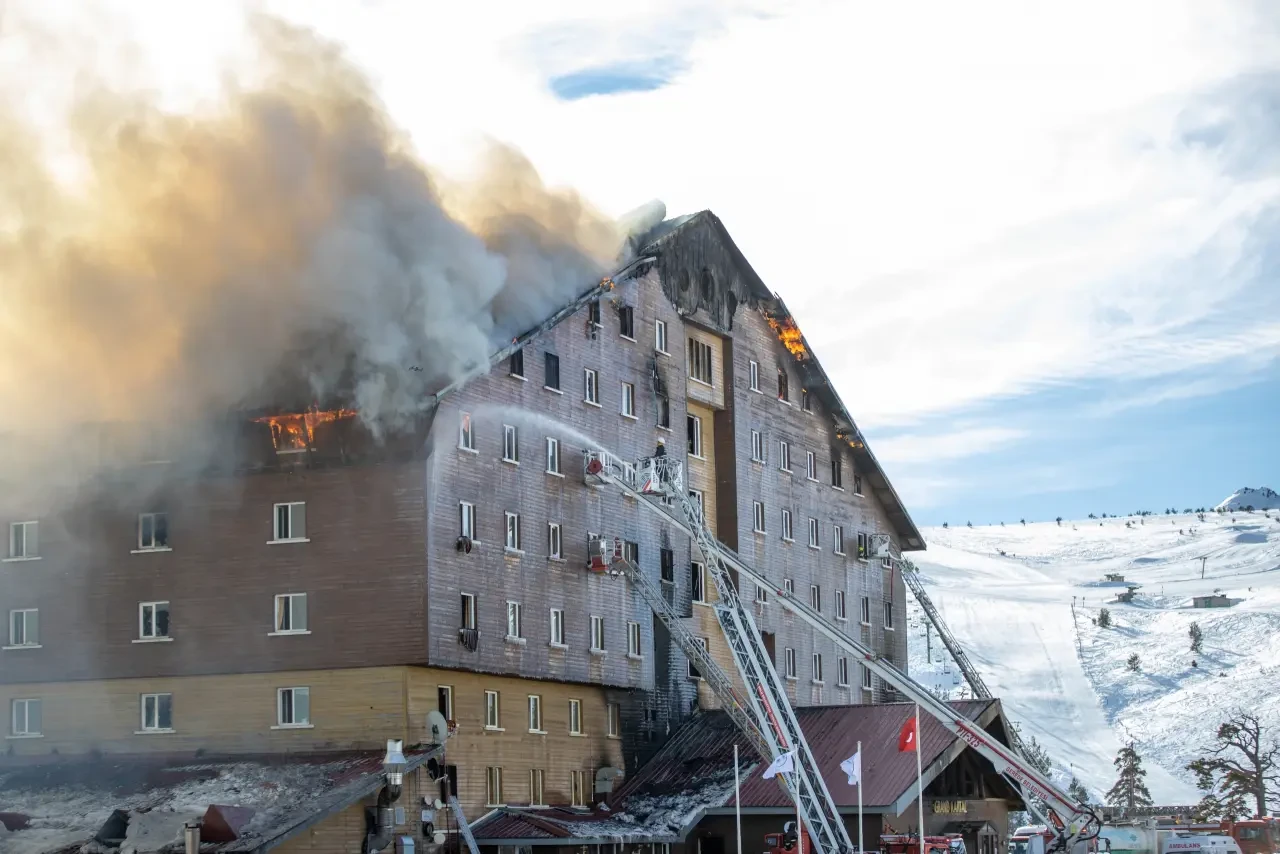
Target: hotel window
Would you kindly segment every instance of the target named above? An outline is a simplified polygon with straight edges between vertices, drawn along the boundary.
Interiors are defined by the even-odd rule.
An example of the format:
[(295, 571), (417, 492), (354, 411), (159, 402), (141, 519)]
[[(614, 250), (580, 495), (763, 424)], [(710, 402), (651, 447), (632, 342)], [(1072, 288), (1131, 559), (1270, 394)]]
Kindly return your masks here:
[(546, 440), (546, 472), (550, 474), (561, 474), (560, 459), (560, 447), (559, 440), (555, 438), (549, 437)]
[(761, 431), (751, 430), (752, 461), (761, 463), (766, 462), (763, 438)]
[(818, 520), (809, 517), (808, 522), (809, 546), (815, 549), (820, 547), (820, 536)]
[(893, 604), (890, 600), (883, 603), (883, 627), (888, 630), (894, 630), (893, 611)]
[(448, 721), (454, 720), (453, 709), (453, 690), (452, 686), (442, 685), (437, 685), (437, 709), (444, 718)]
[(656, 397), (657, 413), (657, 425), (663, 428), (670, 429), (670, 399), (665, 393), (657, 393)]
[(571, 807), (585, 807), (585, 776), (583, 771), (570, 771)]
[(275, 634), (299, 634), (308, 632), (308, 619), (307, 594), (303, 593), (277, 594), (274, 599), (275, 607)]
[(846, 606), (846, 593), (842, 590), (835, 590), (835, 615), (836, 619), (841, 620), (847, 619)]
[(811, 452), (806, 452), (806, 462), (807, 478), (812, 481), (817, 481), (817, 472), (816, 457), (815, 453), (810, 451)]
[(301, 541), (306, 539), (306, 508), (304, 502), (274, 504), (274, 511), (275, 522), (274, 531), (274, 541), (279, 542)]
[(674, 553), (672, 549), (664, 548), (660, 550), (660, 573), (661, 581), (668, 583), (675, 583), (674, 564)]
[(843, 528), (839, 524), (833, 527), (833, 551), (838, 555), (845, 555), (844, 549)]
[(790, 472), (789, 443), (784, 440), (779, 440), (779, 447), (780, 454), (779, 461), (779, 469)]
[(602, 325), (601, 320), (601, 304), (599, 300), (594, 300), (588, 304), (588, 320), (591, 325), (598, 327)]
[(565, 646), (564, 610), (560, 609), (550, 609), (550, 643), (554, 645), (561, 646)]
[(777, 381), (778, 387), (778, 391), (777, 395), (779, 400), (784, 401), (789, 401), (789, 391), (788, 378), (784, 369), (779, 368)]
[(548, 523), (548, 557), (557, 560), (562, 559), (562, 545), (561, 526), (557, 523)]
[(695, 380), (709, 385), (713, 385), (712, 349), (709, 344), (690, 338), (688, 342), (689, 368), (689, 376)]
[(528, 695), (528, 728), (530, 733), (539, 733), (543, 732), (541, 707), (541, 697), (538, 695)]
[(500, 728), (500, 705), (499, 692), (492, 690), (485, 690), (484, 694), (485, 700), (485, 729), (495, 730)]
[(141, 732), (157, 732), (172, 731), (173, 727), (172, 712), (172, 694), (168, 693), (141, 694), (140, 703)]
[(812, 681), (816, 683), (823, 683), (823, 668), (822, 655), (815, 652), (812, 656)]
[(605, 629), (603, 616), (597, 616), (593, 615), (590, 620), (591, 634), (591, 651), (596, 652), (602, 652), (606, 649), (605, 644)]
[(500, 806), (504, 804), (502, 788), (502, 768), (497, 766), (489, 766), (486, 770), (486, 806)]
[(510, 355), (509, 362), (509, 372), (510, 376), (524, 379), (524, 352), (521, 348)]
[(837, 661), (837, 684), (841, 687), (848, 687), (848, 657), (840, 657)]
[(569, 715), (568, 730), (571, 735), (582, 735), (582, 705), (581, 700), (575, 699), (569, 699)]
[(831, 463), (831, 480), (832, 486), (839, 489), (843, 489), (842, 472), (842, 460), (837, 456), (833, 456)]
[(607, 736), (614, 738), (620, 737), (620, 706), (616, 703), (610, 703), (606, 705), (607, 721)]
[[(687, 674), (689, 679), (700, 680), (704, 678), (692, 659), (688, 663)], [(705, 653), (708, 648), (708, 639), (703, 637), (696, 637), (695, 640), (701, 650)]]
[(519, 462), (518, 430), (516, 426), (512, 425), (503, 425), (504, 434), (503, 457), (503, 461), (508, 462), (515, 463)]
[(788, 679), (796, 679), (796, 660), (795, 649), (788, 647), (784, 649), (784, 676)]
[(584, 402), (599, 406), (598, 373), (592, 369), (584, 369)]
[(9, 553), (8, 557), (13, 560), (30, 559), (39, 556), (38, 543), (38, 521), (33, 521), (10, 523)]
[(309, 687), (291, 687), (278, 689), (277, 694), (277, 727), (310, 727), (310, 704)]
[(861, 475), (855, 473), (854, 478), (854, 493), (859, 496), (863, 495), (862, 490), (862, 480)]
[(782, 533), (782, 539), (789, 542), (793, 541), (792, 515), (790, 510), (785, 509), (781, 511)]
[(461, 623), (460, 628), (464, 629), (473, 630), (477, 629), (477, 605), (475, 595), (467, 593), (460, 593), (461, 612), (460, 617)]
[(690, 415), (686, 415), (687, 435), (687, 451), (691, 456), (703, 458), (702, 432), (702, 422), (700, 416)]
[(810, 607), (814, 610), (820, 612), (821, 610), (821, 596), (820, 587), (817, 585), (811, 585), (810, 596)]
[(628, 644), (628, 654), (637, 657), (641, 657), (641, 627), (639, 622), (627, 622)]
[(783, 588), (785, 594), (794, 595), (794, 583), (792, 578), (784, 578), (784, 583)]
[(459, 502), (460, 514), (460, 535), (478, 543), (476, 536), (476, 528), (475, 507), (472, 503), (466, 502)]
[(145, 513), (139, 515), (138, 526), (138, 549), (142, 551), (168, 549), (168, 536), (167, 513)]
[(15, 737), (23, 737), (38, 736), (42, 734), (42, 700), (33, 698), (24, 698), (11, 700), (11, 727), (10, 734)]
[(630, 306), (623, 306), (619, 308), (619, 318), (620, 336), (634, 341), (634, 309)]
[(862, 668), (862, 689), (868, 691), (872, 690), (872, 672), (864, 665)]
[(754, 525), (754, 531), (757, 533), (766, 533), (765, 522), (765, 511), (764, 504), (759, 501), (753, 501)]
[(808, 388), (801, 388), (801, 407), (804, 412), (812, 412), (811, 397)]
[(870, 616), (871, 610), (869, 597), (863, 596), (860, 600), (860, 620), (863, 625), (870, 625)]
[(660, 353), (668, 354), (667, 347), (667, 326), (665, 322), (658, 319), (655, 323), (655, 350)]
[(623, 382), (622, 385), (621, 415), (625, 417), (636, 418), (635, 401), (635, 388), (633, 383)]
[(857, 545), (857, 556), (859, 560), (867, 561), (868, 555), (869, 536), (864, 532), (859, 532), (856, 537)]
[(512, 639), (522, 639), (522, 607), (520, 603), (512, 601), (507, 601), (507, 638)]
[(705, 593), (705, 569), (703, 564), (699, 562), (693, 562), (691, 565), (691, 598), (694, 603), (706, 603)]
[(470, 451), (476, 450), (475, 445), (475, 440), (473, 428), (473, 419), (470, 413), (464, 412), (460, 414), (459, 433), (459, 448)]
[(553, 390), (560, 391), (560, 369), (558, 356), (548, 352), (544, 354), (544, 387)]
[(749, 387), (751, 391), (757, 392), (761, 391), (759, 384), (759, 367), (758, 362), (751, 360), (749, 363)]
[(18, 609), (9, 611), (9, 647), (30, 647), (39, 646), (38, 609)]
[(169, 604), (166, 600), (158, 602), (144, 602), (139, 604), (139, 639), (163, 639), (169, 637)]
[(506, 522), (505, 549), (512, 551), (520, 551), (520, 519), (519, 514), (506, 512), (505, 517)]
[(543, 769), (531, 769), (530, 774), (530, 805), (541, 805), (545, 804), (544, 793), (544, 773)]
[(764, 603), (768, 601), (767, 596), (768, 598), (767, 588), (756, 584), (755, 593), (755, 601), (759, 603)]

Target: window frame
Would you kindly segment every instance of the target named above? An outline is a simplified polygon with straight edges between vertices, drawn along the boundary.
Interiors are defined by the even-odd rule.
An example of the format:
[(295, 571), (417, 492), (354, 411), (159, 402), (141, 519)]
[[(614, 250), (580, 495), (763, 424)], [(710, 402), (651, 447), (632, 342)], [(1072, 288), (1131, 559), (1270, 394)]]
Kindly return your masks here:
[(817, 470), (816, 459), (816, 453), (812, 451), (806, 451), (806, 472), (808, 481), (818, 482), (816, 475)]
[(476, 507), (474, 503), (459, 500), (459, 520), (460, 524), (459, 535), (470, 539), (473, 545), (479, 545), (480, 542), (476, 535)]
[(790, 466), (790, 447), (788, 441), (779, 439), (779, 460), (778, 469), (789, 474), (793, 472)]
[(779, 401), (789, 404), (789, 378), (784, 368), (778, 367), (778, 392), (777, 396)]
[[(273, 538), (270, 543), (298, 543), (309, 542), (306, 532), (306, 501), (297, 502), (278, 502), (273, 504)], [(281, 536), (283, 532), (281, 524), (282, 520), (281, 513), (282, 509), (287, 509), (288, 531), (288, 536)], [(297, 518), (295, 508), (302, 507), (301, 522), (302, 536), (294, 536), (297, 525)]]
[(543, 724), (543, 719), (541, 706), (542, 696), (537, 694), (527, 694), (528, 732), (534, 734), (546, 734)]
[(714, 349), (712, 345), (693, 336), (689, 336), (687, 350), (687, 374), (689, 378), (698, 383), (714, 388)]
[[(170, 627), (170, 602), (165, 600), (139, 602), (138, 611), (138, 640), (171, 640)], [(163, 634), (159, 633), (158, 622), (159, 606), (164, 606), (163, 610), (165, 614), (165, 630)], [(151, 620), (152, 630), (150, 634), (146, 632), (146, 616), (148, 607), (151, 609)]]
[(784, 507), (781, 511), (782, 540), (789, 543), (794, 542), (793, 517), (790, 509)]
[[(11, 649), (32, 649), (41, 647), (39, 627), (39, 608), (19, 608), (9, 610), (8, 642), (6, 648)], [(21, 624), (21, 640), (17, 630)], [(34, 621), (28, 617), (34, 614)], [(34, 632), (30, 626), (34, 622)]]
[[(43, 736), (43, 717), (42, 698), (22, 697), (16, 697), (10, 700), (10, 726), (9, 737), (18, 739), (23, 738), (37, 738)], [(31, 725), (31, 711), (33, 707), (37, 710), (36, 717), (37, 725), (33, 731)], [(23, 719), (21, 731), (18, 726), (18, 710), (21, 706)]]
[(810, 595), (810, 607), (821, 614), (821, 589), (819, 585), (815, 584), (811, 584)]
[(546, 437), (545, 445), (546, 457), (546, 467), (545, 472), (552, 475), (563, 476), (563, 472), (561, 466), (560, 443), (559, 439), (554, 437)]
[(840, 589), (836, 589), (834, 602), (835, 612), (835, 619), (842, 621), (847, 620), (847, 595), (845, 590)]
[(585, 808), (586, 804), (585, 789), (585, 773), (580, 770), (570, 770), (570, 789), (571, 807), (581, 808)]
[(763, 393), (759, 384), (759, 363), (755, 360), (749, 360), (749, 390), (758, 393)]
[(820, 548), (820, 524), (818, 519), (809, 516), (808, 525), (809, 547), (816, 550)]
[(503, 789), (502, 766), (486, 766), (486, 795), (486, 807), (500, 807), (505, 805)]
[(578, 698), (569, 698), (568, 733), (571, 736), (585, 736), (586, 732), (584, 731), (583, 706), (582, 700)]
[(500, 691), (491, 689), (484, 689), (484, 729), (488, 731), (501, 731)]
[[(695, 664), (691, 659), (687, 661), (687, 678), (691, 680), (704, 681), (705, 677)], [(696, 636), (694, 639), (695, 642), (705, 654), (709, 654), (709, 639), (706, 637)]]
[[(143, 734), (154, 733), (170, 733), (175, 731), (173, 724), (173, 697), (172, 692), (153, 692), (140, 694), (140, 720), (139, 733)], [(162, 698), (168, 698), (169, 723), (168, 727), (160, 726), (162, 720)], [(154, 724), (149, 726), (147, 722), (147, 710), (148, 700), (152, 701), (154, 712)]]
[(753, 533), (763, 534), (767, 534), (765, 515), (765, 505), (760, 501), (753, 500)]
[(545, 806), (545, 774), (544, 769), (538, 768), (532, 768), (530, 771), (530, 806)]
[(700, 561), (691, 561), (690, 567), (691, 589), (691, 603), (696, 604), (708, 604), (707, 593), (705, 562)]
[(474, 419), (472, 413), (464, 411), (459, 413), (459, 426), (458, 449), (469, 452), (476, 453), (474, 425)]
[(641, 624), (636, 621), (627, 621), (627, 627), (628, 649), (628, 656), (638, 659), (643, 657), (643, 650)]
[(674, 550), (669, 548), (660, 548), (660, 579), (662, 583), (675, 584), (674, 561)]
[[(310, 713), (310, 686), (292, 686), (277, 688), (277, 708), (276, 729), (312, 728)], [(306, 714), (304, 720), (297, 720), (297, 706), (298, 692), (305, 692), (301, 695), (306, 697)], [(284, 707), (286, 691), (288, 692), (291, 713), (294, 719), (289, 721), (284, 721)]]
[(689, 456), (701, 460), (705, 460), (702, 426), (702, 417), (686, 412), (686, 448)]
[(861, 665), (862, 673), (861, 688), (865, 691), (873, 691), (873, 686), (872, 673), (868, 667), (865, 665)]
[(655, 322), (655, 352), (664, 355), (671, 355), (667, 349), (667, 325), (664, 320), (658, 319)]
[(560, 370), (560, 361), (558, 355), (549, 351), (544, 351), (544, 389), (558, 393), (562, 393)]
[(843, 525), (833, 525), (833, 553), (840, 556), (846, 556), (844, 548)]
[(784, 678), (788, 680), (797, 680), (795, 649), (791, 647), (784, 647)]
[(607, 651), (606, 643), (607, 639), (605, 632), (604, 615), (590, 615), (590, 644), (589, 651), (594, 654), (601, 654)]
[(802, 386), (800, 400), (801, 410), (807, 413), (812, 413), (812, 404), (811, 395), (808, 388)]
[(567, 646), (565, 639), (565, 613), (563, 608), (549, 608), (549, 634), (550, 638), (549, 645), (562, 648)]
[(523, 629), (523, 617), (522, 604), (514, 600), (507, 600), (507, 629), (506, 640), (524, 640)]
[(600, 401), (599, 376), (597, 369), (584, 368), (584, 391), (583, 402), (588, 405), (599, 407), (602, 405)]
[(504, 511), (504, 551), (512, 553), (522, 553), (521, 542), (521, 527), (520, 516), (519, 512)]
[(883, 615), (883, 629), (886, 631), (896, 631), (893, 618), (893, 604), (892, 600), (887, 600), (882, 603)]
[(871, 626), (870, 617), (871, 609), (869, 596), (860, 596), (860, 624), (864, 626)]
[(508, 376), (522, 380), (525, 380), (524, 349), (523, 347), (511, 353), (508, 360)]
[(619, 703), (610, 702), (606, 704), (606, 738), (617, 739), (621, 737), (621, 708)]
[(849, 688), (848, 673), (848, 657), (844, 656), (837, 657), (837, 687)]
[(630, 341), (635, 341), (634, 307), (629, 305), (624, 305), (618, 307), (619, 319), (619, 333), (621, 338)]
[(766, 463), (765, 443), (762, 432), (757, 430), (751, 430), (751, 434), (752, 452), (751, 461), (758, 463)]
[[(308, 594), (304, 592), (289, 592), (291, 593), (275, 594), (273, 601), (273, 630), (271, 634), (276, 636), (291, 635), (303, 635), (310, 634), (310, 612), (308, 598)], [(301, 628), (296, 627), (298, 620), (298, 612), (295, 604), (295, 600), (301, 600), (303, 604), (301, 611), (303, 624)], [(287, 617), (288, 628), (282, 628), (282, 617)], [(287, 609), (282, 612), (281, 607), (282, 602), (287, 602)]]
[(460, 591), (460, 630), (478, 631), (478, 603), (476, 594)]
[(547, 526), (548, 559), (558, 561), (564, 561), (563, 550), (563, 535), (561, 523), (549, 522)]
[[(9, 525), (9, 540), (6, 560), (13, 562), (39, 559), (39, 520), (12, 521)], [(17, 543), (17, 531), (22, 531), (22, 551), (18, 554)], [(34, 532), (34, 538), (30, 535), (29, 531)], [(34, 542), (34, 548), (29, 547)]]
[(823, 660), (820, 652), (812, 652), (811, 669), (811, 680), (813, 684), (820, 685), (826, 684), (823, 677)]
[(623, 417), (633, 419), (638, 419), (635, 400), (635, 386), (633, 382), (621, 382), (621, 398), (620, 413)]
[(833, 488), (843, 491), (843, 462), (841, 457), (837, 454), (833, 454), (830, 464), (831, 474), (831, 484)]
[[(143, 552), (170, 551), (168, 532), (168, 513), (161, 511), (150, 512), (138, 514), (137, 531), (137, 552)], [(150, 520), (151, 532), (151, 541), (149, 545), (143, 540), (144, 520)], [(158, 538), (157, 534), (163, 528), (163, 543)]]
[(503, 424), (503, 442), (502, 461), (507, 463), (519, 465), (519, 433), (517, 425)]

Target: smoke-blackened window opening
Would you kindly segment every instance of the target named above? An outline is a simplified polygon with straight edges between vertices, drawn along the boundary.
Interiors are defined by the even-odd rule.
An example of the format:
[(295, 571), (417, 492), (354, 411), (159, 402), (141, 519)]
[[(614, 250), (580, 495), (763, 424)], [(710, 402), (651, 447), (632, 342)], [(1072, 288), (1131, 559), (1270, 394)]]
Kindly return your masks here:
[(831, 485), (838, 489), (843, 489), (843, 463), (838, 451), (833, 450), (830, 464), (831, 478)]
[(147, 732), (173, 731), (173, 705), (172, 694), (168, 693), (141, 694), (141, 731)]
[(306, 517), (306, 507), (305, 502), (278, 503), (274, 507), (274, 542), (302, 542), (307, 540)]
[(160, 639), (170, 637), (170, 603), (165, 601), (139, 603), (139, 639)]
[(509, 373), (511, 377), (525, 379), (524, 352), (523, 348), (512, 353), (509, 358)]
[(779, 367), (777, 374), (777, 396), (780, 401), (789, 402), (789, 380), (785, 369)]
[(622, 306), (618, 308), (619, 324), (619, 330), (621, 337), (634, 341), (635, 340), (634, 319), (634, 310), (632, 306)]
[(275, 595), (275, 634), (294, 634), (309, 632), (307, 593), (290, 593)]
[(806, 412), (812, 412), (811, 394), (807, 388), (802, 387), (800, 393), (801, 409)]
[(602, 325), (601, 320), (601, 304), (599, 299), (588, 302), (588, 323), (594, 326), (598, 327)]
[(138, 522), (138, 549), (143, 551), (150, 550), (161, 550), (169, 548), (169, 538), (167, 514), (162, 512), (140, 514)]
[(710, 269), (704, 267), (701, 271), (699, 277), (700, 298), (703, 303), (710, 303), (714, 289), (714, 278)]
[(714, 385), (713, 351), (711, 345), (695, 338), (688, 338), (688, 372), (690, 377), (696, 381), (709, 385)]
[(670, 399), (664, 394), (658, 394), (656, 397), (656, 425), (661, 428), (670, 429)]
[(544, 355), (544, 387), (550, 389), (558, 391), (561, 390), (560, 377), (560, 364), (558, 356), (547, 351)]
[(460, 628), (466, 630), (474, 630), (478, 628), (477, 605), (476, 595), (468, 593), (460, 593)]
[(669, 584), (675, 584), (674, 557), (674, 553), (672, 549), (664, 547), (660, 549), (660, 577), (662, 582)]
[[(687, 675), (689, 679), (701, 681), (703, 677), (700, 671), (692, 660), (688, 662)], [(702, 637), (695, 637), (694, 640), (704, 653), (707, 651), (709, 643), (708, 638)]]
[(8, 557), (15, 560), (35, 558), (39, 556), (38, 540), (39, 521), (12, 522), (9, 527), (9, 540)]
[(859, 496), (863, 496), (862, 479), (860, 474), (855, 473), (853, 478), (854, 486), (854, 493)]
[(696, 603), (706, 603), (706, 576), (704, 564), (700, 562), (691, 562), (691, 600)]

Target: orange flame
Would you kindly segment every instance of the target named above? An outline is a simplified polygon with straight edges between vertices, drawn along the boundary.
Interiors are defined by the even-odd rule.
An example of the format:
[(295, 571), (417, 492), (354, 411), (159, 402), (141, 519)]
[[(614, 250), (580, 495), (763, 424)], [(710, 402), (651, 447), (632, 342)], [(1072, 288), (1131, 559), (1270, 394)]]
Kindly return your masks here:
[(615, 288), (615, 284), (610, 277), (606, 276), (601, 281), (601, 285), (611, 290)]
[(265, 423), (270, 426), (274, 448), (278, 451), (304, 451), (314, 445), (314, 429), (321, 424), (355, 416), (357, 411), (343, 409), (328, 411), (320, 411), (317, 407), (302, 413), (284, 414), (262, 417), (253, 419), (255, 423)]
[(780, 321), (766, 314), (766, 319), (788, 351), (801, 360), (807, 359), (809, 355), (802, 340), (802, 334), (797, 326), (791, 318), (784, 318)]

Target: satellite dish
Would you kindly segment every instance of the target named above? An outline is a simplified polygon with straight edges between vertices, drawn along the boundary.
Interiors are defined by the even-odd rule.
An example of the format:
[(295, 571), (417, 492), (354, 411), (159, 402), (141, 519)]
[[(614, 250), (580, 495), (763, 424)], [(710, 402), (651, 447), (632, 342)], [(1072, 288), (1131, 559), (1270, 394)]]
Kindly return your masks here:
[(427, 714), (426, 721), (431, 743), (439, 745), (444, 744), (450, 733), (447, 721), (439, 711), (432, 711)]
[(442, 845), (446, 840), (446, 832), (438, 830), (434, 834), (433, 839), (434, 843), (438, 845)]

